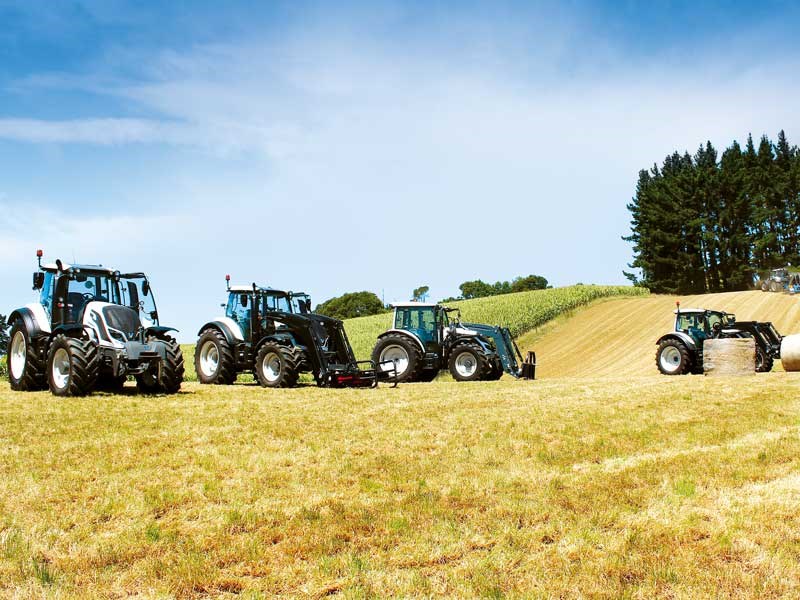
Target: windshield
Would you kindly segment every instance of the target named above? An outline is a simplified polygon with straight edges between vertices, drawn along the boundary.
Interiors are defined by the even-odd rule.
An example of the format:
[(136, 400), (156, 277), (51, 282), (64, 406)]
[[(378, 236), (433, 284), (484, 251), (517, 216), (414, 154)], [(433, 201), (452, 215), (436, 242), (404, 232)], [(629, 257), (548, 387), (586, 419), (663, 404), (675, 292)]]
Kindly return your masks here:
[(83, 301), (85, 302), (94, 301), (108, 302), (118, 304), (120, 303), (118, 286), (111, 276), (79, 273), (69, 280), (68, 289), (68, 302), (72, 304)]
[(137, 311), (143, 327), (147, 328), (153, 326), (158, 325), (158, 319), (157, 310), (152, 290), (149, 289), (149, 283), (145, 276), (130, 276), (120, 279), (120, 289), (122, 301), (117, 303), (127, 306)]
[(293, 294), (291, 301), (292, 308), (292, 312), (296, 314), (306, 314), (310, 312), (311, 300), (309, 295), (305, 294)]
[(262, 295), (263, 301), (263, 311), (268, 311), (291, 312), (289, 301), (286, 295), (281, 293), (279, 294), (273, 294), (271, 293)]

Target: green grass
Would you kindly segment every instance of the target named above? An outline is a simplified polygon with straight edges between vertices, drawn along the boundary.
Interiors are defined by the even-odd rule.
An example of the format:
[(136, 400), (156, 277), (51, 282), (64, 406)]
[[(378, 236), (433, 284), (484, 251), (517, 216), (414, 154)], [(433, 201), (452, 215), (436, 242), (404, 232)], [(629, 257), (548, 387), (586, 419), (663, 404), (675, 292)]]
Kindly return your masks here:
[[(624, 286), (579, 285), (567, 287), (516, 293), (464, 301), (448, 302), (447, 306), (460, 308), (463, 320), (468, 321), (508, 327), (515, 337), (540, 326), (562, 314), (601, 298), (650, 295), (646, 289)], [(377, 315), (347, 320), (345, 325), (348, 336), (358, 359), (365, 360), (370, 358), (377, 336), (392, 326), (392, 313)]]
[(96, 394), (88, 399), (56, 399), (48, 393), (15, 393), (0, 385), (0, 597), (36, 598), (135, 597), (157, 598), (404, 597), (780, 598), (800, 596), (800, 375), (774, 373), (744, 378), (642, 377), (461, 384), (438, 382), (372, 390), (329, 390), (308, 386), (292, 390), (267, 390), (251, 385), (222, 387), (188, 384), (174, 397)]

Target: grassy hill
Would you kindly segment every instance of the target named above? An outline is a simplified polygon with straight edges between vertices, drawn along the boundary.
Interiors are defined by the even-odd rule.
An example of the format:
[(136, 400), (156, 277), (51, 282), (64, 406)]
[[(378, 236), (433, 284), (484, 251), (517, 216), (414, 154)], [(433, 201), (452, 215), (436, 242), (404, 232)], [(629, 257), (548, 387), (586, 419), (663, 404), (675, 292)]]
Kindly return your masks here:
[[(464, 301), (448, 302), (447, 305), (460, 308), (463, 320), (509, 327), (514, 337), (527, 332), (563, 314), (601, 298), (626, 296), (640, 297), (648, 295), (647, 290), (625, 286), (611, 286), (581, 285), (567, 287), (516, 293)], [(378, 335), (391, 327), (392, 314), (383, 314), (347, 320), (345, 325), (348, 336), (358, 359), (363, 360), (369, 359)]]
[(517, 341), (522, 350), (536, 350), (538, 363), (537, 376), (543, 378), (583, 376), (587, 377), (643, 375), (656, 372), (655, 362), (656, 340), (674, 327), (675, 300), (680, 298), (682, 307), (710, 308), (735, 313), (739, 320), (772, 321), (781, 334), (800, 333), (800, 298), (789, 295), (748, 291), (680, 297), (651, 295), (647, 297), (612, 299), (592, 305), (568, 318), (559, 320), (542, 331), (525, 334)]

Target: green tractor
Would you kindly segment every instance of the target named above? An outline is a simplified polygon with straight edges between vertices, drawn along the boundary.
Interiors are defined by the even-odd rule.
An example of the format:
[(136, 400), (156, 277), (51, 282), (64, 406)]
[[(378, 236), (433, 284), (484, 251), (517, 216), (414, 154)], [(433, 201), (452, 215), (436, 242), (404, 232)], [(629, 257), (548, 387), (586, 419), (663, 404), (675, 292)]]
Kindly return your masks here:
[(514, 378), (535, 379), (535, 354), (531, 351), (524, 360), (508, 328), (474, 323), (462, 323), (459, 310), (434, 303), (408, 302), (393, 305), (394, 313), (393, 327), (379, 336), (372, 353), (372, 361), (382, 369), (388, 369), (393, 364), (396, 371), (395, 379), (401, 382), (432, 381), (442, 369), (448, 369), (456, 381), (497, 380), (506, 372)]
[(656, 363), (660, 372), (666, 375), (703, 374), (703, 344), (706, 339), (741, 338), (753, 338), (755, 342), (755, 371), (760, 372), (770, 372), (775, 360), (780, 358), (782, 337), (770, 322), (743, 321), (737, 323), (735, 315), (726, 312), (697, 308), (681, 309), (678, 301), (675, 313), (675, 330), (660, 337), (657, 342)]

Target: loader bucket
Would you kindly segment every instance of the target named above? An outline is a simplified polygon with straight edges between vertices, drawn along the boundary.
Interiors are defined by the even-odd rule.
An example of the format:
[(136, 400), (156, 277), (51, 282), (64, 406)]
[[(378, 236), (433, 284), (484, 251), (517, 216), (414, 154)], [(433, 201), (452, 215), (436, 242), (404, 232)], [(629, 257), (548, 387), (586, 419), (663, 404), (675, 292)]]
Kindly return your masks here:
[(529, 351), (527, 357), (522, 365), (521, 372), (521, 379), (535, 380), (536, 362), (536, 357), (535, 352)]

